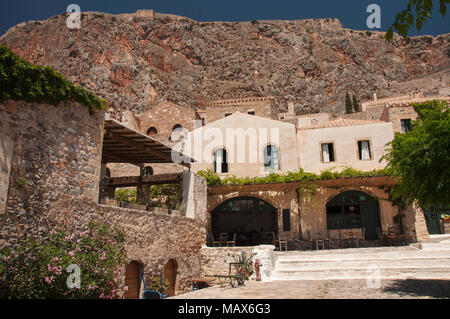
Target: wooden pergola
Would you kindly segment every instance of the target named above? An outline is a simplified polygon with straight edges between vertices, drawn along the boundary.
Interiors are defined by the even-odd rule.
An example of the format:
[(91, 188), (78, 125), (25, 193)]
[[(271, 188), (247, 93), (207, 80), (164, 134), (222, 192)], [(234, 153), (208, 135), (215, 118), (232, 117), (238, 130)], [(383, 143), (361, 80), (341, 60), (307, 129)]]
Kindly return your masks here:
[[(152, 137), (146, 135), (126, 126), (122, 123), (107, 117), (104, 123), (104, 133), (102, 159), (102, 163), (130, 163), (141, 167), (145, 164), (158, 163), (176, 163), (184, 166), (190, 168), (193, 159), (177, 151), (170, 146), (166, 145)], [(174, 157), (184, 159), (179, 163), (173, 159)]]

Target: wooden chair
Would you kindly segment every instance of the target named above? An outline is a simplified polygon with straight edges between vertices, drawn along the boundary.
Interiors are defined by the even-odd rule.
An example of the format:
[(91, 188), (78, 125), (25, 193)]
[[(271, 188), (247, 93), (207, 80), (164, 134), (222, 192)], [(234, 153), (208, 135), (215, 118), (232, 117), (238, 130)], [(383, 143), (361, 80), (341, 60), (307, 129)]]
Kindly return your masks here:
[(214, 235), (212, 235), (212, 243), (213, 247), (220, 247), (221, 245), (221, 241), (219, 240), (215, 240)]
[(286, 252), (288, 249), (288, 239), (286, 237), (282, 236), (277, 239), (279, 248), (281, 252), (284, 249)]
[(220, 233), (219, 235), (220, 241), (220, 245), (223, 246), (227, 246), (228, 238), (229, 238), (229, 234), (227, 233)]
[(357, 246), (357, 242), (355, 234), (351, 231), (347, 231), (343, 230), (342, 235), (343, 246), (347, 246), (349, 248), (353, 248), (353, 245)]
[(382, 246), (386, 244), (386, 240), (385, 235), (382, 231), (381, 227), (377, 227), (377, 231), (378, 241), (379, 246)]
[(339, 238), (337, 239), (332, 239), (330, 235), (330, 231), (328, 230), (329, 246), (330, 249), (337, 249), (342, 248), (342, 244), (341, 233), (339, 229)]
[(267, 243), (274, 244), (275, 237), (275, 233), (273, 232), (266, 232), (265, 234), (265, 238), (267, 242)]
[(236, 245), (236, 238), (237, 234), (235, 232), (232, 237), (232, 240), (227, 240), (226, 242), (228, 247), (235, 247)]

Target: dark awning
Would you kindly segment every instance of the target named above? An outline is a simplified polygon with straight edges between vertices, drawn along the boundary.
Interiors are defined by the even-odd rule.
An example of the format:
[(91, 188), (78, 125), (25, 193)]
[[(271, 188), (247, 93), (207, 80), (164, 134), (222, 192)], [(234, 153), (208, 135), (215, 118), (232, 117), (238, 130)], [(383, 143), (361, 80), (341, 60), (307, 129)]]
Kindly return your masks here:
[(184, 161), (179, 164), (190, 168), (190, 163), (194, 162), (193, 158), (188, 157), (155, 139), (139, 132), (126, 126), (122, 123), (112, 119), (107, 119), (104, 123), (103, 156), (102, 161), (108, 163), (129, 163), (137, 165), (156, 163), (176, 163), (172, 157), (172, 152), (180, 158), (184, 158)]

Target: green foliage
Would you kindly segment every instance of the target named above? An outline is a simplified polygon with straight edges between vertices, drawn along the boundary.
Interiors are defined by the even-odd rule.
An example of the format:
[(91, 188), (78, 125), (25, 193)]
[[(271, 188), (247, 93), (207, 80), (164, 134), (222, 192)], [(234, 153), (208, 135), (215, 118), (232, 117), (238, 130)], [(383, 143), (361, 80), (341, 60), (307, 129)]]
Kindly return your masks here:
[[(120, 271), (126, 260), (126, 255), (123, 246), (126, 238), (123, 230), (112, 226), (94, 223), (87, 224), (86, 231), (76, 235), (70, 235), (63, 231), (53, 232), (47, 238), (39, 239), (30, 239), (24, 243), (0, 251), (0, 299), (36, 299), (59, 298), (119, 298), (119, 290), (122, 286)], [(67, 267), (74, 264), (79, 266), (81, 280), (79, 288), (69, 288), (67, 282), (71, 274), (66, 271)]]
[(352, 100), (349, 93), (347, 91), (346, 94), (346, 100), (345, 104), (346, 108), (346, 114), (354, 113), (353, 112), (353, 107)]
[(167, 278), (162, 278), (162, 280), (161, 281), (161, 276), (156, 276), (151, 278), (151, 287), (149, 287), (149, 289), (157, 291), (161, 293), (165, 293), (168, 292), (169, 288), (169, 282)]
[(20, 188), (21, 188), (25, 187), (26, 183), (26, 181), (24, 179), (20, 178), (16, 181), (17, 186)]
[(20, 57), (13, 53), (9, 47), (0, 44), (0, 102), (10, 99), (15, 100), (20, 100), (32, 103), (43, 103), (57, 106), (61, 103), (65, 104), (70, 101), (79, 103), (88, 107), (90, 111), (101, 110), (107, 108), (108, 102), (104, 99), (100, 99), (91, 92), (66, 80), (65, 77), (50, 67), (35, 65)]
[(150, 188), (150, 197), (152, 200), (152, 205), (158, 207), (170, 209), (183, 210), (183, 208), (180, 202), (181, 197), (179, 184), (167, 184), (165, 185), (152, 185)]
[(339, 172), (334, 172), (331, 170), (324, 171), (319, 175), (304, 172), (302, 169), (296, 172), (289, 172), (282, 174), (273, 173), (264, 177), (251, 177), (237, 178), (235, 175), (222, 179), (216, 174), (210, 170), (206, 171), (199, 171), (197, 174), (206, 178), (208, 186), (239, 185), (267, 184), (274, 183), (305, 182), (334, 179), (382, 176), (386, 176), (389, 172), (385, 170), (376, 170), (365, 172), (359, 171), (352, 168), (347, 168)]
[(450, 205), (450, 112), (446, 102), (437, 100), (413, 105), (419, 117), (417, 121), (412, 121), (412, 130), (404, 134), (396, 133), (394, 140), (388, 144), (387, 154), (382, 158), (388, 161), (387, 169), (391, 175), (397, 177), (398, 184), (392, 188), (391, 193), (393, 200), (408, 205), (417, 199), (420, 206), (428, 207), (432, 204), (440, 205), (444, 207)]
[(352, 106), (353, 104), (353, 109), (355, 113), (360, 112), (360, 105), (358, 99), (357, 100), (356, 96), (353, 95), (353, 101)]
[(245, 251), (241, 251), (241, 255), (237, 255), (233, 257), (235, 263), (234, 267), (235, 269), (236, 275), (242, 275), (245, 279), (241, 281), (239, 279), (238, 282), (239, 284), (243, 284), (253, 273), (254, 272), (253, 267), (253, 258), (256, 254), (247, 255)]
[(117, 201), (128, 203), (137, 204), (137, 191), (136, 187), (133, 187), (129, 188), (122, 188), (116, 189), (114, 199), (119, 200)]
[[(408, 4), (406, 9), (397, 14), (394, 22), (387, 32), (385, 37), (387, 41), (391, 41), (393, 37), (393, 30), (395, 29), (402, 37), (406, 39), (411, 27), (415, 26), (420, 33), (423, 23), (430, 19), (433, 12), (433, 0), (409, 0)], [(439, 4), (440, 13), (444, 19), (445, 18), (446, 12), (446, 5), (450, 3), (450, 0), (436, 0)]]

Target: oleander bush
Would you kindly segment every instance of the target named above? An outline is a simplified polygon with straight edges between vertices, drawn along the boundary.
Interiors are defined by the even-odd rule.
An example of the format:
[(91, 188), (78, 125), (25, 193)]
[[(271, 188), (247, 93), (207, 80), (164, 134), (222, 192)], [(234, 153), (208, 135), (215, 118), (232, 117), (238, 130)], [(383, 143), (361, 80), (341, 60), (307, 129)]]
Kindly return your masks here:
[[(121, 271), (126, 261), (126, 256), (124, 248), (125, 234), (120, 228), (96, 223), (89, 223), (84, 231), (76, 235), (69, 234), (64, 231), (54, 231), (47, 238), (37, 239), (30, 239), (24, 243), (0, 250), (0, 299), (31, 299), (100, 298), (109, 299), (120, 298), (121, 291), (128, 289), (123, 286)], [(79, 267), (79, 282), (77, 278), (76, 267)], [(70, 270), (69, 265), (75, 265)]]

